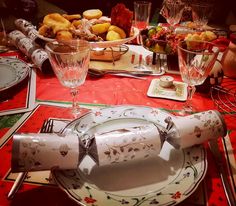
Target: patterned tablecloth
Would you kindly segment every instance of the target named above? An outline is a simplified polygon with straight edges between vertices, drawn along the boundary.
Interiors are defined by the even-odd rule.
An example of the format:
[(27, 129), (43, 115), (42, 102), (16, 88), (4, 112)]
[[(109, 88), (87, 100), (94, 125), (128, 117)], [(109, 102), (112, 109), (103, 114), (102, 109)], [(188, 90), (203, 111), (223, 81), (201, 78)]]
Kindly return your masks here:
[[(13, 205), (59, 205), (78, 205), (73, 201), (61, 190), (57, 186), (51, 179), (50, 171), (29, 173), (23, 185), (18, 192), (13, 200), (8, 200), (7, 195), (14, 182), (17, 174), (11, 173), (11, 167), (10, 163), (11, 159), (12, 139), (12, 135), (16, 132), (38, 132), (44, 120), (50, 118), (56, 121), (63, 119), (65, 124), (71, 118), (68, 114), (68, 108), (59, 106), (55, 103), (62, 103), (68, 106), (68, 102), (71, 102), (71, 97), (68, 90), (59, 84), (58, 80), (53, 76), (45, 75), (37, 71), (36, 84), (36, 101), (39, 105), (31, 112), (2, 116), (0, 118), (0, 206)], [(99, 79), (88, 76), (85, 83), (80, 87), (79, 94), (79, 98), (82, 107), (89, 109), (113, 105), (140, 105), (161, 108), (174, 113), (175, 106), (182, 106), (183, 102), (166, 99), (154, 98), (147, 97), (147, 91), (152, 80), (160, 77), (156, 76), (150, 76), (143, 80), (124, 77), (105, 76)], [(203, 145), (206, 147), (208, 164), (208, 168), (206, 176), (195, 192), (183, 202), (178, 205), (196, 205), (227, 205), (227, 201), (216, 164), (207, 145)], [(218, 141), (221, 153), (224, 160), (225, 168), (228, 172), (230, 181), (235, 192), (236, 190), (235, 184), (236, 182), (236, 123), (235, 125), (236, 118), (235, 114), (224, 114), (228, 129), (228, 134), (225, 138)], [(194, 96), (193, 101), (201, 111), (212, 109), (217, 109), (208, 93), (201, 93), (197, 92)], [(97, 205), (95, 200), (88, 196), (86, 200), (87, 205)], [(180, 76), (170, 74), (177, 81), (181, 81)], [(172, 198), (177, 198), (182, 194), (175, 194)], [(19, 100), (14, 98), (15, 103), (21, 100), (21, 94)], [(153, 202), (154, 205), (159, 205), (158, 202)]]

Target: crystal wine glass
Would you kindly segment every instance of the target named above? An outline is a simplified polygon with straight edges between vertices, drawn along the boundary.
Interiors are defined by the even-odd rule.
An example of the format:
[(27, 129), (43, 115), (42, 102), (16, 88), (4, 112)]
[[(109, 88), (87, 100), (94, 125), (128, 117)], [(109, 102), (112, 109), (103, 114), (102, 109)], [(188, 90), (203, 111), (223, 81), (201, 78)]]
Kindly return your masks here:
[(73, 98), (72, 107), (72, 114), (76, 117), (80, 115), (80, 110), (79, 106), (77, 102), (78, 87), (84, 83), (87, 75), (90, 59), (90, 45), (88, 41), (82, 40), (68, 40), (70, 41), (56, 42), (58, 41), (49, 42), (44, 46), (49, 56), (49, 59), (55, 74), (62, 85), (71, 89), (71, 94)]
[(173, 29), (174, 26), (180, 22), (185, 6), (185, 5), (182, 1), (176, 0), (178, 1), (172, 0), (165, 0), (163, 3), (163, 7), (161, 11), (161, 13), (169, 24), (170, 24), (170, 28)]
[(185, 40), (180, 42), (179, 41), (178, 50), (178, 56), (179, 66), (181, 77), (184, 82), (188, 84), (188, 98), (183, 108), (180, 112), (181, 115), (189, 114), (197, 111), (197, 109), (192, 103), (192, 98), (194, 93), (196, 89), (195, 86), (200, 85), (204, 82), (214, 65), (217, 58), (219, 52), (219, 48), (211, 42), (203, 41), (197, 41)]
[(191, 5), (192, 13), (192, 17), (193, 21), (198, 29), (201, 30), (203, 30), (206, 25), (207, 25), (209, 18), (210, 17), (212, 13), (212, 9), (213, 9), (211, 4), (207, 3), (194, 3), (192, 4)]

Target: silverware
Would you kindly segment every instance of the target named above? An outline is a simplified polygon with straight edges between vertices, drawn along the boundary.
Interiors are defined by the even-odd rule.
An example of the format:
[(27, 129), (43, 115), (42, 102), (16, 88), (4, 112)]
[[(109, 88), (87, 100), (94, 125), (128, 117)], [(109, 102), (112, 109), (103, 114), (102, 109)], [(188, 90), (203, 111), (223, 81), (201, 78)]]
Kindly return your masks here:
[[(27, 176), (28, 172), (20, 172), (15, 181), (9, 193), (8, 194), (8, 199), (12, 199), (15, 195), (21, 186), (24, 181), (24, 180)], [(45, 120), (42, 127), (40, 131), (40, 133), (52, 133), (53, 131), (53, 120), (51, 119), (47, 120)]]
[(227, 198), (228, 204), (230, 206), (236, 206), (236, 198), (234, 194), (233, 190), (230, 183), (229, 182), (227, 174), (224, 167), (220, 151), (218, 145), (217, 140), (212, 140), (208, 142), (209, 146), (209, 147), (213, 156), (219, 172), (220, 176), (224, 189)]
[(89, 68), (88, 73), (89, 74), (92, 76), (97, 77), (101, 77), (105, 75), (117, 75), (122, 76), (120, 75), (131, 77), (140, 77), (149, 75), (153, 74), (153, 72), (148, 70), (142, 71), (135, 71), (119, 70), (101, 70), (93, 68)]
[(147, 78), (134, 75), (130, 74), (120, 73), (115, 73), (117, 74), (112, 74), (110, 75), (117, 76), (126, 77), (133, 78), (137, 79), (146, 80)]

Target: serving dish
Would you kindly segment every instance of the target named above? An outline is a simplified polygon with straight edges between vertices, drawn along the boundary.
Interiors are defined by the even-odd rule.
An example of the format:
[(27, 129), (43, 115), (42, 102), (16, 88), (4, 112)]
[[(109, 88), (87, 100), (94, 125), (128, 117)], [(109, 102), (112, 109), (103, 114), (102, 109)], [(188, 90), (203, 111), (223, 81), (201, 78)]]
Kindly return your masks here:
[[(96, 41), (90, 42), (91, 48), (105, 48), (118, 46), (126, 43), (136, 38), (139, 34), (139, 29), (135, 27), (132, 27), (133, 35), (127, 38), (111, 41), (100, 41), (94, 42)], [(38, 37), (39, 38), (47, 42), (54, 41), (55, 39), (45, 37), (39, 34), (38, 31), (35, 31), (35, 33)]]
[(180, 41), (184, 40), (205, 41), (209, 41), (211, 42), (216, 40), (220, 37), (215, 32), (206, 30), (205, 31), (185, 30), (184, 29), (186, 28), (180, 27), (178, 33), (176, 30), (172, 30), (168, 27), (164, 27), (159, 25), (158, 26), (154, 26), (147, 29), (145, 29), (140, 32), (141, 36), (142, 44), (144, 48), (155, 53), (170, 55), (177, 55), (177, 48)]
[(187, 84), (183, 82), (177, 81), (173, 81), (173, 85), (170, 87), (166, 88), (161, 86), (160, 83), (160, 79), (153, 79), (150, 84), (147, 94), (149, 97), (153, 97), (169, 99), (180, 101), (186, 101), (187, 97)]
[(4, 57), (0, 57), (0, 92), (3, 91), (4, 91), (16, 85), (25, 79), (28, 75), (30, 68), (27, 64), (20, 60), (15, 58)]
[[(140, 205), (145, 206), (150, 205), (176, 205), (191, 195), (197, 187), (206, 174), (207, 166), (206, 153), (203, 147), (197, 146), (182, 150), (176, 150), (171, 145), (165, 142), (160, 154), (145, 161), (131, 162), (105, 166), (97, 166), (95, 162), (87, 156), (81, 163), (77, 170), (52, 170), (52, 176), (61, 189), (66, 192), (69, 196), (79, 204), (84, 205), (96, 205), (100, 206), (109, 205)], [(63, 133), (68, 134), (72, 133), (80, 136), (83, 134), (89, 134), (95, 132), (103, 132), (113, 129), (118, 129), (153, 122), (162, 128), (166, 127), (165, 119), (170, 116), (175, 119), (174, 116), (159, 109), (146, 107), (134, 106), (117, 106), (95, 110), (73, 121), (64, 129)]]

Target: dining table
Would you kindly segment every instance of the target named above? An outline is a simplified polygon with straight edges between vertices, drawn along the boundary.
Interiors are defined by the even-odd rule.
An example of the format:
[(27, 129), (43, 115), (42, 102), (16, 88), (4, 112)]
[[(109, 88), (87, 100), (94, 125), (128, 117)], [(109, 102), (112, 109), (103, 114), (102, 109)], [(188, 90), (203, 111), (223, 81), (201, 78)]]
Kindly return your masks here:
[[(72, 100), (69, 89), (61, 85), (56, 77), (53, 73), (44, 73), (36, 67), (30, 65), (30, 59), (23, 55), (21, 51), (17, 49), (1, 53), (0, 57), (5, 58), (19, 58), (30, 66), (30, 71), (27, 81), (21, 83), (20, 89), (9, 98), (0, 102), (0, 194), (0, 206), (7, 206), (22, 205), (26, 206), (35, 205), (42, 205), (47, 206), (55, 205), (59, 206), (66, 205), (79, 205), (78, 201), (74, 200), (73, 195), (63, 189), (53, 178), (50, 171), (45, 171), (29, 172), (26, 176), (22, 185), (12, 199), (8, 199), (8, 194), (12, 187), (17, 177), (18, 173), (12, 172), (11, 167), (12, 147), (14, 134), (19, 133), (38, 133), (43, 124), (44, 120), (52, 118), (55, 122), (55, 132), (60, 132), (63, 127), (73, 120), (69, 112)], [(217, 139), (217, 142), (221, 159), (216, 159), (210, 149), (207, 143), (202, 144), (205, 154), (206, 171), (200, 181), (195, 183), (194, 188), (188, 193), (183, 194), (177, 183), (175, 183), (176, 191), (170, 191), (168, 194), (172, 201), (168, 203), (159, 204), (158, 195), (150, 201), (146, 199), (138, 196), (132, 199), (135, 202), (125, 201), (126, 197), (107, 196), (107, 198), (115, 201), (119, 205), (167, 205), (194, 206), (199, 205), (205, 206), (228, 205), (227, 194), (221, 179), (221, 173), (219, 160), (227, 175), (228, 181), (234, 196), (236, 191), (236, 113), (223, 111), (217, 103), (217, 98), (212, 95), (213, 90), (207, 85), (208, 89), (197, 90), (192, 99), (193, 103), (198, 106), (199, 111), (218, 110), (224, 118), (227, 126), (227, 136)], [(159, 75), (146, 75), (141, 78), (133, 78), (129, 76), (105, 75), (101, 77), (95, 77), (88, 74), (84, 83), (79, 88), (78, 98), (82, 116), (91, 110), (119, 106), (132, 106), (156, 108), (176, 115), (176, 106), (180, 107), (186, 102), (173, 99), (153, 96), (148, 95), (148, 90), (152, 81), (166, 75), (173, 77), (175, 81), (183, 82), (179, 73), (166, 73)], [(129, 44), (126, 44), (130, 51), (134, 52), (137, 58), (144, 57), (151, 53), (140, 45)], [(83, 204), (96, 206), (101, 206), (92, 193), (92, 189), (87, 186), (87, 195), (83, 195), (82, 200)], [(224, 76), (221, 85), (227, 84), (228, 78)], [(122, 62), (126, 53), (118, 60), (112, 63)], [(236, 79), (230, 79), (232, 84), (236, 85)], [(181, 199), (180, 203), (177, 199)]]

